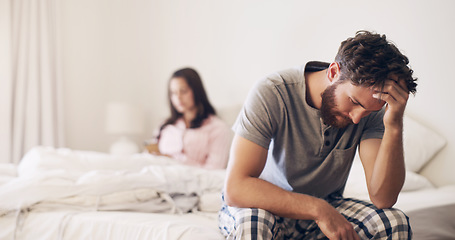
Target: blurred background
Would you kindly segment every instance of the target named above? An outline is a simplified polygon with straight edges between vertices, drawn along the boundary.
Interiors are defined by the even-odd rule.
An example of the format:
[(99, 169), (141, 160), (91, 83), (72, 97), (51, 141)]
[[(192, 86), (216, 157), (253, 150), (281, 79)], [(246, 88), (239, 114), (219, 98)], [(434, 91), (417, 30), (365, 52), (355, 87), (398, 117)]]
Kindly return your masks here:
[[(332, 61), (341, 42), (362, 29), (386, 34), (410, 60), (419, 84), (417, 95), (410, 97), (406, 113), (447, 138), (448, 144), (425, 171), (432, 171), (442, 165), (449, 166), (434, 183), (441, 185), (455, 181), (455, 160), (455, 130), (452, 126), (455, 115), (452, 99), (455, 79), (451, 72), (455, 51), (455, 0), (412, 1), (385, 0), (381, 1), (346, 0), (341, 1), (271, 0), (234, 0), (230, 1), (212, 0), (110, 0), (9, 1), (0, 0), (0, 43), (1, 115), (2, 138), (0, 142), (1, 161), (8, 162), (15, 153), (16, 158), (36, 143), (83, 150), (107, 152), (115, 137), (106, 130), (106, 108), (113, 102), (127, 103), (143, 109), (145, 119), (142, 133), (133, 137), (138, 144), (151, 137), (153, 131), (168, 115), (167, 82), (173, 71), (183, 67), (193, 67), (200, 73), (210, 99), (218, 110), (241, 104), (255, 81), (275, 71), (303, 64), (309, 60)], [(30, 45), (21, 45), (22, 37), (30, 35), (26, 40), (38, 36), (43, 29), (52, 33), (47, 46), (39, 46), (45, 42), (39, 39), (37, 49), (52, 49), (50, 75), (53, 88), (50, 95), (46, 92), (35, 93), (41, 100), (43, 96), (53, 96), (48, 102), (54, 107), (50, 114), (55, 119), (48, 124), (53, 133), (52, 140), (11, 140), (11, 134), (27, 135), (27, 130), (18, 130), (26, 121), (17, 122), (17, 114), (26, 119), (44, 116), (41, 110), (32, 111), (34, 115), (24, 114), (34, 107), (25, 107), (23, 111), (17, 111), (15, 104), (22, 103), (12, 89), (20, 87), (18, 81), (9, 79), (23, 78), (39, 70), (20, 70), (31, 66), (18, 60), (37, 57), (28, 53)], [(40, 81), (36, 86), (32, 85), (21, 95), (30, 96), (31, 89), (40, 89), (44, 81)], [(28, 24), (25, 30), (19, 26)], [(50, 24), (42, 26), (47, 20)]]

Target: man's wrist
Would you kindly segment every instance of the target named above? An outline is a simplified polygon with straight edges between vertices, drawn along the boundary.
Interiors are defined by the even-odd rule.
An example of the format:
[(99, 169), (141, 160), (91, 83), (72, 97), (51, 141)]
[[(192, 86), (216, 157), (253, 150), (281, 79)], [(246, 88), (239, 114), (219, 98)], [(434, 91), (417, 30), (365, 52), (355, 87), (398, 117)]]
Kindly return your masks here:
[(401, 123), (402, 124), (397, 124), (393, 126), (389, 126), (387, 127), (386, 125), (385, 130), (385, 134), (390, 134), (394, 136), (402, 136), (403, 132), (403, 124)]
[(331, 207), (331, 205), (323, 199), (316, 198), (314, 212), (312, 213), (312, 217), (314, 221), (318, 221), (324, 219), (324, 218), (327, 214), (327, 209)]

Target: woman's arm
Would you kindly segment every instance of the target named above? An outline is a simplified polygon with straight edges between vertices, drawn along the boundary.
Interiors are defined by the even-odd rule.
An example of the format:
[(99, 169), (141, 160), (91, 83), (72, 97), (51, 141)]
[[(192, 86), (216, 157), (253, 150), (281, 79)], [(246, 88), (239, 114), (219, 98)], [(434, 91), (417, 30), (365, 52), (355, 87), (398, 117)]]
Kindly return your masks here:
[(209, 142), (207, 158), (203, 166), (204, 168), (211, 169), (222, 169), (226, 168), (227, 163), (229, 155), (229, 151), (233, 135), (232, 131), (229, 128), (224, 122), (220, 122), (216, 126), (216, 128), (212, 130), (209, 134)]

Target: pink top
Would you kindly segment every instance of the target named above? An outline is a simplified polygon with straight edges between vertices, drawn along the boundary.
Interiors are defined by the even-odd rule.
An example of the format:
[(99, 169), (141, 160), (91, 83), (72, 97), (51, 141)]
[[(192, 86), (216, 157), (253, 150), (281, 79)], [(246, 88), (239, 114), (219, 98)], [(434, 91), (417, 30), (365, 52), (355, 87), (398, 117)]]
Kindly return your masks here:
[(200, 128), (187, 128), (182, 118), (178, 119), (174, 125), (168, 125), (162, 130), (159, 142), (159, 151), (163, 154), (169, 155), (176, 159), (177, 159), (186, 164), (199, 166), (212, 169), (220, 169), (225, 168), (227, 164), (229, 151), (232, 137), (232, 133), (227, 124), (217, 117), (212, 115), (205, 119)]

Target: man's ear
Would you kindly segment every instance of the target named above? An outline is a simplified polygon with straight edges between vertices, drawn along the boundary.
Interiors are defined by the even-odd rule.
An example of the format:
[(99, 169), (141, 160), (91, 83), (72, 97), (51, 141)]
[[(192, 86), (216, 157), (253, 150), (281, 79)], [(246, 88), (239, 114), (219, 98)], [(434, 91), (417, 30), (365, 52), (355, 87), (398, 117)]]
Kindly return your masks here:
[(339, 80), (340, 76), (340, 67), (338, 63), (336, 62), (332, 62), (334, 63), (331, 63), (327, 71), (327, 76), (329, 80), (331, 83), (332, 84)]

